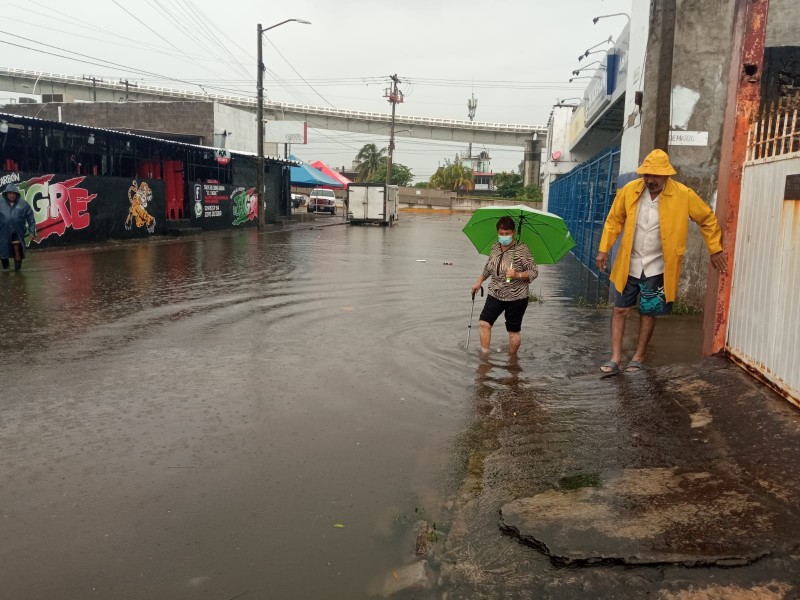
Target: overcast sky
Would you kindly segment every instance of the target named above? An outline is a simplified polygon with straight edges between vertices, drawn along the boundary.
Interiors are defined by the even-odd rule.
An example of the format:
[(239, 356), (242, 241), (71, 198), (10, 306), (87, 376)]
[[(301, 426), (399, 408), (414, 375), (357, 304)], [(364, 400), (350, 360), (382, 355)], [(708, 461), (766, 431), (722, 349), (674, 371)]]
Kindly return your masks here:
[[(0, 0), (3, 14), (0, 39), (51, 54), (0, 43), (0, 65), (74, 75), (90, 75), (111, 80), (124, 78), (149, 84), (255, 96), (256, 24), (260, 22), (265, 28), (289, 18), (308, 19), (312, 24), (287, 23), (267, 33), (264, 48), (266, 98), (272, 100), (388, 113), (391, 107), (382, 95), (391, 73), (400, 76), (406, 102), (398, 106), (398, 114), (467, 120), (467, 101), (472, 93), (479, 100), (475, 121), (545, 125), (552, 106), (557, 100), (581, 95), (587, 79), (568, 84), (571, 72), (601, 55), (593, 55), (579, 63), (577, 58), (584, 50), (620, 33), (627, 21), (624, 17), (605, 18), (593, 25), (593, 16), (630, 11), (632, 0), (345, 0), (296, 0), (289, 2), (241, 0)], [(388, 139), (330, 131), (310, 130), (308, 146), (293, 146), (293, 152), (306, 161), (322, 160), (334, 167), (349, 165), (360, 146), (371, 141), (386, 147)], [(466, 150), (466, 145), (398, 138), (394, 160), (410, 167), (418, 180), (426, 180), (443, 160)], [(522, 148), (489, 147), (493, 171), (514, 170), (522, 158)], [(126, 66), (153, 74), (133, 73)], [(196, 83), (195, 87), (174, 80)]]

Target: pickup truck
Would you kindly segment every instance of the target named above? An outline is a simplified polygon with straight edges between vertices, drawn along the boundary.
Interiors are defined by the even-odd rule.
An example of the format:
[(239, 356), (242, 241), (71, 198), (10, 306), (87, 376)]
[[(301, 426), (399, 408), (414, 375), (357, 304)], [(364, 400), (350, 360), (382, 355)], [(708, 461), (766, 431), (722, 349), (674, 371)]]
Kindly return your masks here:
[(335, 194), (332, 190), (316, 188), (311, 191), (307, 208), (307, 212), (328, 212), (334, 216), (336, 213), (336, 203)]

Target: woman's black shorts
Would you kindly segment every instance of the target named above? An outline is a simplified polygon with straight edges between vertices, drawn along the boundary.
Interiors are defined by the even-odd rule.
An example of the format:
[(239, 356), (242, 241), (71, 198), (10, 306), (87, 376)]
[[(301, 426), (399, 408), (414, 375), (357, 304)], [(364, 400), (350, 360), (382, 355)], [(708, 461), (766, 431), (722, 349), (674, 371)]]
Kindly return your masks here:
[(489, 295), (486, 300), (484, 307), (480, 315), (480, 321), (484, 321), (493, 325), (501, 313), (505, 312), (506, 330), (513, 333), (520, 332), (523, 318), (528, 305), (528, 298), (509, 301), (503, 301)]

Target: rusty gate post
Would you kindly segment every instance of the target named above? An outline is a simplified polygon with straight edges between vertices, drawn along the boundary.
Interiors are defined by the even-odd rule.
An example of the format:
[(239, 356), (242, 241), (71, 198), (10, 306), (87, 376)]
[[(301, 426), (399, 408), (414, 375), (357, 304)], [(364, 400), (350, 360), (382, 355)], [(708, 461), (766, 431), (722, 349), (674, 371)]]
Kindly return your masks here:
[(723, 232), (723, 247), (727, 257), (727, 274), (721, 275), (713, 268), (709, 268), (709, 272), (704, 315), (704, 332), (703, 355), (716, 354), (724, 349), (726, 342), (735, 246), (743, 168), (746, 156), (748, 132), (759, 108), (761, 91), (761, 82), (769, 0), (735, 0), (735, 22), (731, 51), (732, 58), (730, 66), (727, 101), (723, 126), (718, 181), (716, 214)]

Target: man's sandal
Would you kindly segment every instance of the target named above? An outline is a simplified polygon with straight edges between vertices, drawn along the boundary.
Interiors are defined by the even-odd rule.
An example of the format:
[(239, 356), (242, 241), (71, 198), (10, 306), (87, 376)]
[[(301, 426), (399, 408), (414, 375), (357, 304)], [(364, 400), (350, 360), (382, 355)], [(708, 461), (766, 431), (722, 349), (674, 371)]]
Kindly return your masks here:
[(631, 360), (627, 366), (625, 370), (626, 372), (635, 373), (644, 370), (644, 366), (643, 361)]
[(618, 374), (620, 371), (618, 363), (614, 361), (609, 360), (600, 367), (600, 369), (604, 376), (609, 376)]

